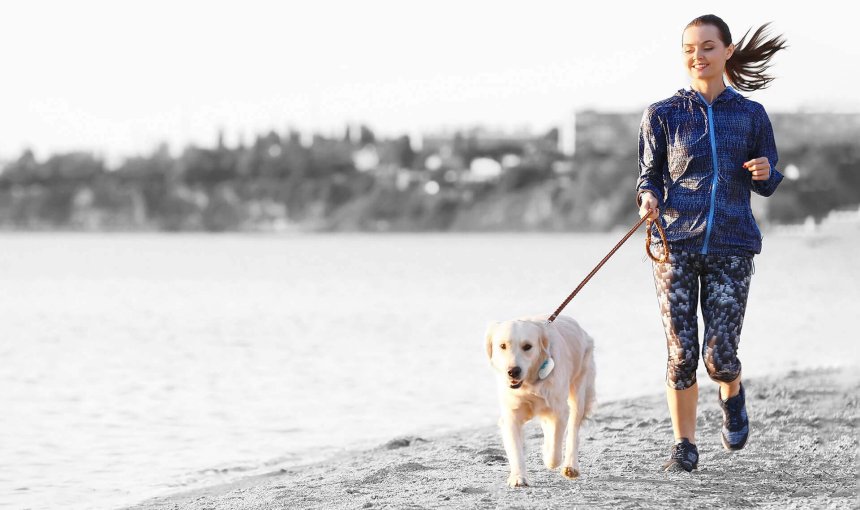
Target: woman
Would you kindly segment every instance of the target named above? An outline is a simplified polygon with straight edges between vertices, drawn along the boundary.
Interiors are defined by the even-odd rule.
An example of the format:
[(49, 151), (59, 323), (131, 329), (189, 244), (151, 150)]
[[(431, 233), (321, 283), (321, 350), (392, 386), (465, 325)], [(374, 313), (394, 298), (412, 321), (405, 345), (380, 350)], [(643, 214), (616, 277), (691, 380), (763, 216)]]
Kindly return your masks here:
[(699, 465), (695, 435), (698, 392), (696, 373), (700, 351), (697, 336), (697, 302), (701, 288), (701, 306), (705, 332), (703, 340), (704, 361), (709, 377), (718, 383), (718, 400), (723, 410), (722, 443), (726, 449), (739, 450), (746, 444), (749, 429), (737, 350), (753, 265), (753, 256), (761, 251), (761, 235), (750, 209), (750, 191), (770, 197), (783, 177), (776, 169), (777, 153), (770, 121), (763, 107), (724, 83), (724, 75), (734, 88), (751, 92), (765, 87), (774, 79), (765, 73), (772, 55), (786, 47), (783, 37), (765, 38), (766, 25), (761, 26), (745, 44), (746, 35), (735, 46), (726, 22), (714, 15), (704, 15), (691, 21), (682, 34), (683, 63), (691, 78), (691, 87), (646, 108), (640, 129), (637, 198), (640, 213), (663, 222), (670, 250), (669, 261), (652, 265), (668, 345), (667, 398), (675, 439), (670, 458), (663, 468), (691, 471)]

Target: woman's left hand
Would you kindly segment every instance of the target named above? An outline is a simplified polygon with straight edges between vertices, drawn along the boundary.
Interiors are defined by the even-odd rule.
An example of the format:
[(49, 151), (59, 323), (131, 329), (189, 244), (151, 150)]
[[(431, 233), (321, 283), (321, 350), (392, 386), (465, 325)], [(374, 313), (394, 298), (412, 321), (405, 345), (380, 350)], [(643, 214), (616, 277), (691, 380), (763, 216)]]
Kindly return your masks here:
[(766, 156), (749, 160), (743, 164), (744, 168), (750, 171), (752, 176), (752, 180), (756, 181), (760, 181), (769, 179), (771, 171), (770, 164)]

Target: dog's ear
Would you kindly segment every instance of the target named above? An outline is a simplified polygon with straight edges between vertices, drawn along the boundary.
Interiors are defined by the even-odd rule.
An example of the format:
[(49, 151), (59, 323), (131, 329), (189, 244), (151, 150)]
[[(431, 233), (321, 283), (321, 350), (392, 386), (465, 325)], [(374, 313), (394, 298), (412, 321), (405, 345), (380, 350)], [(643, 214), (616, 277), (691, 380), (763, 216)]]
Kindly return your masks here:
[(541, 350), (545, 355), (549, 355), (549, 340), (547, 327), (541, 324), (540, 339), (540, 344)]
[(487, 327), (485, 337), (486, 351), (489, 359), (492, 359), (493, 351), (492, 344), (492, 340), (494, 331), (497, 324), (496, 322), (490, 322)]

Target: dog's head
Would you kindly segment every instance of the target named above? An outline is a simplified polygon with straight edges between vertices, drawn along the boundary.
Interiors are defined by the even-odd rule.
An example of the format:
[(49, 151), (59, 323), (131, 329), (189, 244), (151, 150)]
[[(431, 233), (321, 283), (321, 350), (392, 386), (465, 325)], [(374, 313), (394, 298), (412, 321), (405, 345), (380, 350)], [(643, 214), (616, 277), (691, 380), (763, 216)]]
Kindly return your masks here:
[(497, 323), (491, 323), (488, 327), (485, 340), (487, 353), (491, 364), (506, 380), (507, 385), (512, 389), (518, 389), (527, 381), (535, 382), (538, 378), (538, 372), (542, 364), (548, 357), (548, 338), (545, 325), (539, 322), (526, 320), (516, 320)]

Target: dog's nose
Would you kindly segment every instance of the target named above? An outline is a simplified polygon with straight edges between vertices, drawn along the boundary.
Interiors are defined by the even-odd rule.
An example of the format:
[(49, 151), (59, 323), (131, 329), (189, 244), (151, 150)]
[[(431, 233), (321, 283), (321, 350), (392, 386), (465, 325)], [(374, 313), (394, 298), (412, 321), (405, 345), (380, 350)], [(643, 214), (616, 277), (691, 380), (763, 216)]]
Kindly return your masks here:
[(512, 378), (517, 379), (521, 376), (521, 371), (520, 367), (514, 367), (508, 370), (508, 375)]

